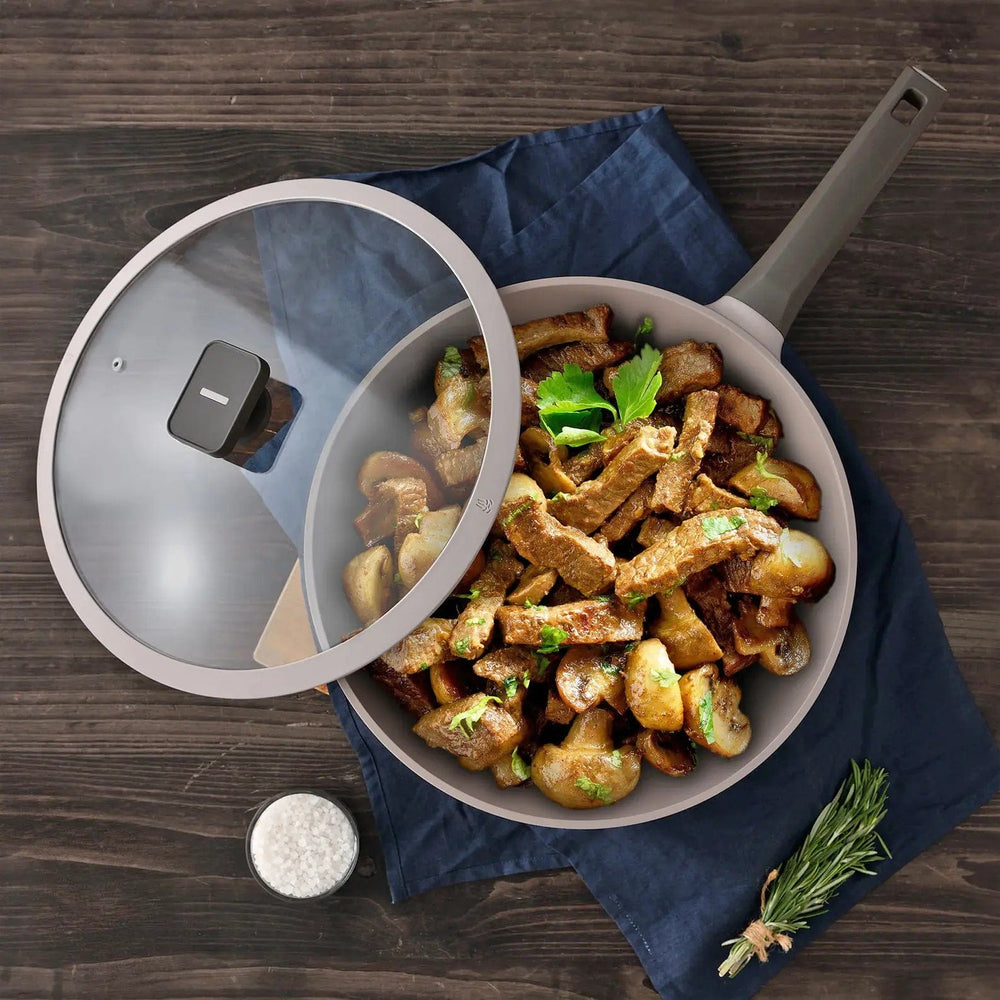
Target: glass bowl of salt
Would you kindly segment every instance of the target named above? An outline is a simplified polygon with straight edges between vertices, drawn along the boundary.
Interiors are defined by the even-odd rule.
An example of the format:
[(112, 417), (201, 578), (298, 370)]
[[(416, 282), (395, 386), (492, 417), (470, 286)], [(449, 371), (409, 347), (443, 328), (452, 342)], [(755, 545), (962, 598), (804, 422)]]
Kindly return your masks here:
[(322, 790), (299, 788), (277, 794), (261, 804), (250, 823), (246, 837), (246, 858), (252, 875), (259, 885), (272, 896), (289, 901), (314, 901), (326, 898), (338, 891), (351, 876), (359, 858), (359, 839), (356, 824), (350, 812), (337, 798)]

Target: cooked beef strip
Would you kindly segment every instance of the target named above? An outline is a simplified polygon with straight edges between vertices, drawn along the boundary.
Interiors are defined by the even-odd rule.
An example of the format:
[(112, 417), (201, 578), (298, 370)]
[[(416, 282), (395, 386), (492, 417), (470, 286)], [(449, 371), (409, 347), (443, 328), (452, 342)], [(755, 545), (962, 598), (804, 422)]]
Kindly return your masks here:
[(719, 395), (711, 390), (702, 390), (690, 394), (686, 400), (683, 424), (674, 455), (659, 469), (651, 506), (654, 510), (678, 513), (683, 511), (692, 480), (700, 468), (706, 446), (714, 428)]
[[(537, 384), (529, 379), (522, 376), (520, 380), (521, 408), (521, 423), (522, 427), (538, 425)], [(479, 379), (476, 386), (476, 394), (479, 405), (486, 413), (490, 412), (492, 398), (490, 377), (488, 373)]]
[(466, 378), (478, 379), (482, 373), (481, 368), (477, 362), (473, 351), (469, 348), (459, 349), (460, 365), (457, 373), (451, 364), (446, 364), (443, 356), (435, 365), (434, 382), (434, 391), (436, 395), (442, 393), (449, 379), (457, 375)]
[(567, 365), (577, 365), (583, 371), (594, 371), (621, 362), (635, 352), (637, 346), (631, 341), (608, 341), (604, 343), (571, 343), (542, 350), (525, 362), (522, 366), (522, 374), (535, 382), (539, 383), (554, 373), (563, 371)]
[(756, 435), (768, 417), (769, 403), (766, 399), (746, 392), (739, 387), (727, 384), (721, 384), (716, 388), (719, 395), (718, 419), (737, 430)]
[(485, 436), (474, 443), (439, 456), (435, 460), (435, 468), (442, 483), (447, 487), (467, 484), (475, 480), (480, 470), (485, 452), (487, 440)]
[(510, 501), (501, 506), (499, 521), (506, 535), (520, 555), (536, 566), (556, 569), (565, 581), (589, 597), (606, 589), (614, 579), (615, 569), (614, 558), (607, 546), (596, 541), (577, 529), (564, 525), (547, 513), (540, 501), (529, 499)]
[(761, 597), (756, 614), (756, 618), (759, 624), (766, 627), (781, 628), (790, 626), (793, 620), (794, 614), (793, 609), (796, 602), (791, 600), (767, 597)]
[(548, 693), (544, 716), (547, 721), (562, 725), (570, 725), (576, 717), (576, 711), (565, 703), (555, 689), (550, 689)]
[(616, 543), (626, 536), (642, 521), (650, 515), (651, 511), (650, 503), (655, 485), (653, 479), (647, 479), (623, 502), (615, 512), (601, 527), (600, 534), (608, 544)]
[(722, 651), (723, 673), (730, 677), (752, 663), (757, 657), (738, 653), (734, 644), (733, 625), (736, 620), (725, 587), (720, 579), (710, 570), (690, 576), (684, 586), (685, 595), (696, 605), (702, 619), (708, 627)]
[[(780, 535), (780, 525), (770, 517), (750, 508), (733, 508), (695, 515), (674, 528), (665, 539), (646, 549), (619, 569), (615, 584), (615, 591), (621, 599), (661, 592), (669, 589), (694, 573), (734, 556), (748, 556), (760, 550), (772, 550), (777, 547)], [(731, 530), (725, 530), (727, 523), (734, 526)]]
[(631, 442), (621, 449), (607, 465), (598, 478), (585, 482), (572, 494), (556, 502), (550, 500), (549, 511), (560, 521), (588, 533), (592, 532), (601, 524), (650, 476), (664, 465), (670, 456), (675, 434), (672, 427), (657, 428), (641, 427)]
[(485, 769), (513, 750), (526, 735), (525, 723), (495, 702), (488, 702), (479, 720), (471, 725), (471, 732), (461, 725), (449, 728), (457, 715), (468, 711), (479, 705), (486, 695), (474, 694), (435, 709), (422, 716), (412, 729), (431, 747), (442, 748), (462, 759), (463, 765), (473, 770)]
[(500, 685), (509, 677), (514, 676), (521, 682), (526, 671), (534, 680), (536, 665), (531, 649), (519, 646), (503, 646), (484, 655), (473, 664), (472, 668), (475, 674)]
[(533, 646), (543, 645), (542, 628), (548, 626), (560, 629), (568, 635), (562, 645), (636, 641), (642, 638), (645, 604), (630, 608), (618, 601), (585, 600), (566, 604), (528, 609), (507, 605), (499, 609), (497, 616), (506, 643)]
[(640, 546), (647, 548), (666, 538), (674, 529), (675, 525), (667, 519), (651, 516), (645, 519), (637, 535), (636, 541)]
[(403, 674), (413, 674), (418, 673), (445, 659), (448, 654), (448, 640), (454, 625), (454, 620), (439, 618), (428, 618), (406, 637), (386, 651), (381, 658), (385, 665)]
[(524, 605), (529, 601), (534, 604), (540, 604), (556, 584), (558, 577), (558, 572), (554, 569), (529, 565), (523, 573), (516, 587), (508, 595), (506, 603)]
[(686, 515), (736, 507), (746, 507), (750, 505), (745, 498), (732, 493), (718, 486), (704, 473), (700, 473), (696, 478), (688, 494), (685, 507)]
[(717, 424), (707, 445), (705, 455), (700, 469), (716, 484), (725, 484), (736, 472), (755, 461), (756, 452), (760, 450), (767, 451), (758, 445), (739, 437), (736, 432), (727, 427)]
[[(536, 320), (514, 326), (513, 331), (519, 359), (523, 359), (543, 349), (572, 342), (594, 343), (606, 342), (613, 314), (609, 306), (601, 304), (594, 306), (583, 312), (568, 313)], [(477, 362), (484, 369), (488, 368), (488, 359), (483, 338), (479, 336), (470, 339), (469, 344), (475, 354)]]
[(503, 603), (507, 591), (519, 576), (523, 566), (515, 556), (512, 546), (497, 541), (493, 546), (482, 572), (473, 583), (471, 592), (475, 594), (460, 614), (451, 633), (449, 643), (452, 654), (457, 657), (474, 660), (479, 658), (492, 638), (496, 612)]
[(427, 671), (412, 675), (403, 674), (388, 666), (379, 658), (367, 666), (365, 670), (378, 684), (384, 688), (409, 712), (420, 717), (434, 708), (435, 703), (431, 690)]
[(395, 546), (397, 550), (406, 534), (414, 530), (415, 515), (428, 511), (426, 484), (420, 479), (408, 477), (387, 479), (375, 486), (368, 504), (353, 523), (368, 548), (390, 534), (394, 535)]

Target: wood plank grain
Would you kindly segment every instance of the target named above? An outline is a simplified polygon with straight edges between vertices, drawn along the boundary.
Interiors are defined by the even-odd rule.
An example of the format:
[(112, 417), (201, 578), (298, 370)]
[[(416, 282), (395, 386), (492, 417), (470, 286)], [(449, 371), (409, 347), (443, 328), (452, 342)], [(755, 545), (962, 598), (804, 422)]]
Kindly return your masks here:
[[(411, 998), (519, 996), (531, 1000), (656, 1000), (629, 945), (571, 871), (452, 886), (392, 907), (358, 765), (325, 700), (315, 693), (254, 703), (208, 701), (158, 687), (110, 658), (70, 611), (48, 568), (34, 508), (34, 452), (49, 381), (72, 331), (95, 295), (135, 250), (190, 210), (241, 188), (281, 178), (430, 164), (464, 155), (515, 134), (663, 102), (748, 246), (758, 253), (774, 237), (903, 63), (914, 58), (950, 87), (945, 109), (824, 276), (791, 337), (837, 405), (910, 521), (961, 670), (994, 731), (1000, 730), (1000, 618), (995, 605), (1000, 566), (1000, 341), (997, 337), (1000, 176), (996, 169), (1000, 4), (925, 0), (792, 0), (779, 10), (761, 0), (706, 0), (700, 3), (377, 0), (164, 4), (151, 0), (8, 0), (0, 9), (0, 469), (0, 996), (14, 1000), (201, 1000), (205, 998)], [(992, 1000), (1000, 970), (1000, 802), (994, 801), (882, 886), (804, 952), (759, 994), (764, 999)], [(346, 891), (320, 909), (281, 906), (260, 893), (244, 869), (242, 838), (251, 809), (264, 797), (290, 784), (321, 784), (343, 795), (360, 820), (364, 862)]]

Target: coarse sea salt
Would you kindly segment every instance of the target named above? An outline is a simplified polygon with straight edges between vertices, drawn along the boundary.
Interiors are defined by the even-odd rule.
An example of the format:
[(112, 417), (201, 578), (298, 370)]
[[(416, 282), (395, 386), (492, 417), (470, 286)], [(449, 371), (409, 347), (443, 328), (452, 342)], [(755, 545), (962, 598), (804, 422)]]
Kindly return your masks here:
[(264, 808), (257, 818), (252, 830), (249, 844), (251, 862), (264, 883), (277, 893), (294, 898), (306, 899), (324, 894), (339, 884), (351, 870), (358, 853), (358, 839), (351, 821), (337, 804), (322, 796), (306, 792), (297, 792), (282, 796)]

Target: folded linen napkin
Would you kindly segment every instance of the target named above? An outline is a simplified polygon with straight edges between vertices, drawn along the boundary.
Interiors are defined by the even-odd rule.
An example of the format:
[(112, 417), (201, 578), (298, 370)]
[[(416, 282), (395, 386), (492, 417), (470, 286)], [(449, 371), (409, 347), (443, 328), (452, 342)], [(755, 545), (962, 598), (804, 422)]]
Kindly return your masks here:
[[(418, 781), (366, 729), (335, 685), (330, 696), (361, 763), (378, 825), (394, 901), (439, 885), (572, 865), (628, 938), (658, 991), (671, 1000), (749, 997), (808, 941), (879, 883), (959, 822), (1000, 787), (1000, 755), (954, 664), (911, 537), (899, 512), (861, 456), (842, 420), (789, 346), (782, 359), (824, 418), (845, 463), (858, 516), (860, 561), (855, 609), (841, 654), (820, 699), (782, 748), (742, 782), (691, 810), (644, 826), (605, 831), (559, 831), (521, 825), (486, 815)], [(476, 157), (428, 170), (353, 176), (410, 198), (441, 218), (476, 252), (497, 285), (562, 274), (606, 275), (655, 284), (706, 303), (721, 295), (750, 265), (718, 205), (660, 108), (513, 140)], [(755, 914), (761, 882), (792, 851), (846, 773), (849, 758), (864, 756), (890, 770), (890, 813), (881, 828), (894, 856), (878, 866), (877, 877), (853, 879), (826, 914), (797, 936), (793, 952), (750, 967), (734, 980), (718, 980), (715, 969), (724, 956), (719, 942), (739, 932)], [(295, 302), (295, 271), (281, 273), (285, 302)], [(272, 298), (276, 330), (295, 323)], [(277, 260), (269, 234), (260, 233), (262, 260)], [(316, 255), (332, 251), (317, 231)]]

